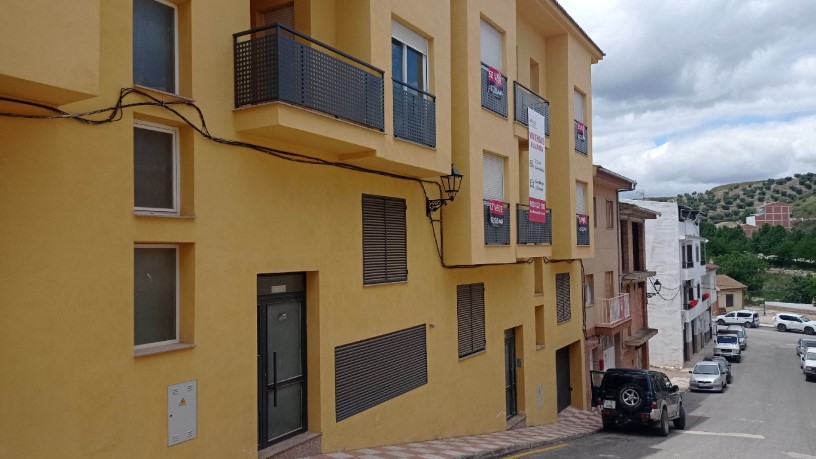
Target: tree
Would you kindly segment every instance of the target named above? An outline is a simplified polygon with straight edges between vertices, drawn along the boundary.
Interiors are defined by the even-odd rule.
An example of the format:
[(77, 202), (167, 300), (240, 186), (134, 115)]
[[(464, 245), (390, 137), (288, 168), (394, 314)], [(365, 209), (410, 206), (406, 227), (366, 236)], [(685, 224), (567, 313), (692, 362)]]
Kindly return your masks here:
[(805, 276), (796, 276), (791, 278), (786, 285), (785, 291), (782, 297), (782, 301), (796, 303), (811, 303), (816, 297), (816, 278), (811, 275)]
[(763, 275), (768, 268), (768, 264), (753, 254), (745, 252), (739, 252), (737, 253), (727, 253), (715, 258), (715, 262), (719, 267), (717, 272), (727, 275), (744, 284), (748, 287), (748, 291), (754, 293), (759, 292), (762, 288), (764, 280)]

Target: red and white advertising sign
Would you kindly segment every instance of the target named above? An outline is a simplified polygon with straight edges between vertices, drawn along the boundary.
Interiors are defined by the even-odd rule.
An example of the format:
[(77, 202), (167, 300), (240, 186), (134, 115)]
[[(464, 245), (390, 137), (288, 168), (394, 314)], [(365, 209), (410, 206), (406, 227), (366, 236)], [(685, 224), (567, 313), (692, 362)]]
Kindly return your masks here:
[(490, 221), (491, 226), (498, 227), (503, 226), (504, 220), (504, 204), (502, 201), (494, 200), (488, 200), (489, 207)]
[(547, 219), (546, 210), (546, 186), (545, 153), (546, 131), (545, 120), (544, 116), (536, 112), (532, 108), (528, 108), (528, 129), (529, 151), (529, 219), (531, 222), (546, 223)]
[(488, 78), (488, 92), (492, 95), (499, 98), (504, 95), (503, 81), (501, 71), (492, 67), (487, 66)]

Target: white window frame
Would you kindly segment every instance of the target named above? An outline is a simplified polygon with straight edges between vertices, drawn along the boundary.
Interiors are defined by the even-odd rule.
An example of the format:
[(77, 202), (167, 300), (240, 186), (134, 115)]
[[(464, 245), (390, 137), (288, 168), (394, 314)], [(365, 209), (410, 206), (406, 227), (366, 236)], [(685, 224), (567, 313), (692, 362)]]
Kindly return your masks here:
[[(587, 210), (588, 212), (586, 199), (587, 195), (587, 190), (588, 186), (586, 182), (578, 181), (575, 182), (576, 196), (576, 214), (583, 215), (588, 215)], [(579, 199), (579, 194), (580, 194), (582, 199)], [(598, 216), (593, 216), (596, 218)], [(578, 191), (581, 190), (581, 193)]]
[[(585, 116), (586, 104), (585, 106), (586, 95), (582, 92), (577, 89), (574, 89), (574, 120), (582, 123), (586, 125)], [(578, 110), (580, 107), (580, 119)]]
[[(173, 208), (169, 209), (163, 208), (157, 208), (141, 207), (134, 205), (134, 212), (144, 214), (153, 214), (176, 215), (180, 215), (180, 154), (179, 129), (175, 127), (139, 120), (134, 120), (134, 127), (138, 128), (173, 134), (173, 150), (172, 154), (173, 160)], [(135, 138), (134, 141), (133, 154), (136, 155), (135, 146)], [(134, 169), (134, 197), (135, 195), (135, 171)]]
[(505, 176), (506, 172), (505, 157), (488, 151), (483, 151), (483, 199), (487, 200), (494, 199), (496, 197), (486, 195), (487, 190), (485, 188), (485, 180), (487, 179), (486, 172), (485, 163), (487, 163), (486, 158), (490, 157), (498, 159), (501, 163), (501, 198), (497, 200), (499, 200), (506, 203), (505, 184)]
[[(482, 16), (480, 19), (480, 62), (485, 65), (492, 67), (503, 73), (504, 55), (504, 33)], [(496, 38), (498, 35), (498, 56), (499, 62), (486, 62), (483, 58), (486, 52), (485, 48), (491, 38)], [(487, 30), (491, 31), (486, 34)], [(496, 66), (493, 64), (499, 64)]]
[[(178, 5), (169, 1), (163, 0), (151, 0), (153, 1), (171, 7), (174, 13), (174, 41), (173, 45), (174, 49), (174, 92), (171, 94), (180, 95), (179, 82), (179, 41), (178, 34), (179, 36)], [(161, 92), (166, 92), (162, 90), (148, 87), (147, 88)]]
[[(134, 345), (134, 350), (146, 349), (180, 343), (180, 266), (180, 248), (178, 244), (134, 244), (134, 270), (135, 268), (135, 250), (149, 248), (171, 248), (175, 249), (175, 282), (176, 286), (175, 291), (175, 339), (159, 342), (149, 343), (138, 345)], [(136, 325), (134, 320), (132, 329), (135, 335), (135, 329)], [(135, 307), (135, 291), (134, 293), (134, 309)]]
[[(404, 25), (397, 21), (392, 20), (392, 33), (391, 38), (402, 44), (402, 72), (400, 84), (403, 83), (403, 90), (408, 90), (407, 83), (407, 47), (422, 55), (423, 63), (423, 87), (418, 89), (425, 92), (429, 92), (429, 80), (428, 76), (429, 72), (428, 59), (429, 43), (428, 39), (418, 34)], [(424, 43), (424, 49), (418, 49), (419, 43)]]

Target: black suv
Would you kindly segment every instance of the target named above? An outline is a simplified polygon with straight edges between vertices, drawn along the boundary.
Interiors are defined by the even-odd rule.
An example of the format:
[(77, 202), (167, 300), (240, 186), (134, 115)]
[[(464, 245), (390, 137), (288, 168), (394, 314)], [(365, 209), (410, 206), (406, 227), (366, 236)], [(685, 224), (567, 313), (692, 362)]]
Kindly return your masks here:
[(661, 372), (636, 369), (613, 368), (603, 372), (592, 372), (592, 386), (593, 404), (601, 409), (604, 430), (610, 430), (616, 426), (629, 423), (658, 428), (658, 433), (662, 436), (667, 436), (669, 432), (669, 421), (673, 421), (674, 427), (679, 430), (685, 429), (686, 417), (682, 397), (677, 386), (672, 384), (667, 376)]

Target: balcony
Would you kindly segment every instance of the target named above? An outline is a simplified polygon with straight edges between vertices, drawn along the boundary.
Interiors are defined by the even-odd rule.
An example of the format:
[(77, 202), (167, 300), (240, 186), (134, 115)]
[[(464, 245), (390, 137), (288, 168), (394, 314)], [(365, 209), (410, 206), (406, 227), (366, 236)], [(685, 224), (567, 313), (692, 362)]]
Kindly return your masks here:
[(481, 106), (497, 114), (506, 118), (508, 114), (507, 77), (503, 74), (499, 74), (502, 84), (501, 90), (495, 89), (495, 86), (489, 83), (489, 77), (488, 66), (483, 63), (481, 65)]
[(514, 94), (515, 120), (527, 127), (528, 123), (528, 108), (532, 108), (536, 112), (542, 115), (545, 119), (545, 125), (546, 135), (550, 136), (550, 109), (548, 101), (516, 81), (514, 81)]
[(503, 213), (501, 217), (496, 216), (496, 212), (491, 212), (490, 200), (483, 200), (484, 216), (484, 241), (485, 245), (510, 245), (510, 215), (508, 203), (500, 203), (501, 209)]
[(546, 223), (532, 222), (529, 219), (529, 205), (517, 204), (517, 209), (518, 229), (517, 234), (518, 244), (552, 244), (552, 214), (550, 209), (546, 210)]
[(332, 47), (282, 25), (277, 24), (234, 34), (235, 108), (267, 102), (282, 101), (301, 106), (382, 131), (384, 127), (384, 100), (383, 71)]
[(576, 224), (577, 246), (590, 246), (590, 234), (589, 215), (582, 215), (578, 214), (576, 217)]
[(434, 148), (436, 147), (436, 117), (435, 96), (401, 82), (393, 80), (394, 131), (394, 137)]
[(588, 139), (589, 137), (588, 126), (581, 122), (575, 120), (574, 123), (575, 150), (583, 154), (588, 155)]
[(629, 297), (629, 293), (624, 293), (612, 298), (597, 300), (596, 305), (597, 314), (595, 326), (597, 334), (604, 335), (612, 335), (618, 332), (622, 325), (631, 319), (631, 315)]

